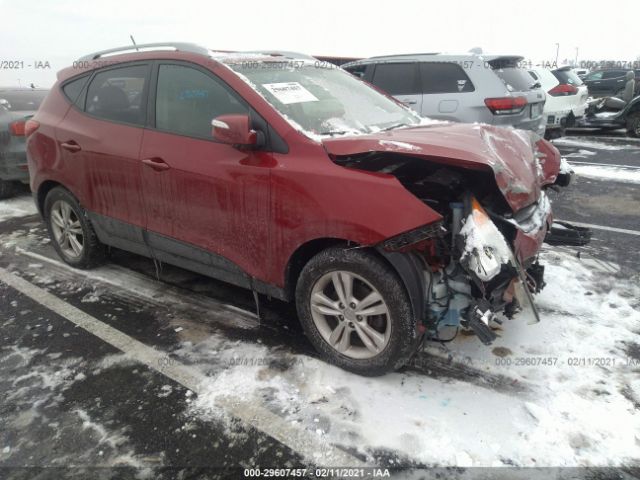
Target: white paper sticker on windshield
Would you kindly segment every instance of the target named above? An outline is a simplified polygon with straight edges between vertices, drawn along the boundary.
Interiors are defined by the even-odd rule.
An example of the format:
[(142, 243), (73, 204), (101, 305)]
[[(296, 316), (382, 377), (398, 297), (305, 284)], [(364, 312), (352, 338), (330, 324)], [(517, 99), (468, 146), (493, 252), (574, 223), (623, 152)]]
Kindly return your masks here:
[(288, 104), (319, 101), (311, 92), (310, 92), (300, 84), (297, 82), (285, 82), (281, 83), (275, 83), (263, 84), (262, 86), (275, 96), (282, 104)]

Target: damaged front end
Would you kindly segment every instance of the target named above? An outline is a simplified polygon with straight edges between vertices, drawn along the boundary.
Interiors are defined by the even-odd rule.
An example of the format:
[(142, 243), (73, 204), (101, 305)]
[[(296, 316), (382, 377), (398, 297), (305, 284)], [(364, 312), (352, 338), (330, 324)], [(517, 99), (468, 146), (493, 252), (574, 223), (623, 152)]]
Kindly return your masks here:
[(334, 162), (345, 167), (392, 175), (410, 192), (443, 217), (441, 222), (423, 226), (384, 241), (377, 247), (394, 265), (403, 278), (414, 303), (414, 309), (422, 320), (420, 327), (430, 338), (442, 341), (451, 339), (461, 328), (473, 331), (484, 344), (491, 344), (496, 337), (494, 329), (500, 325), (504, 317), (511, 318), (528, 302), (533, 309), (535, 320), (540, 321), (531, 297), (544, 287), (544, 268), (536, 259), (552, 220), (551, 204), (543, 188), (554, 183), (556, 176), (539, 174), (534, 185), (523, 185), (522, 179), (516, 179), (521, 199), (528, 195), (530, 200), (520, 202), (515, 209), (504, 191), (505, 176), (490, 168), (473, 168), (440, 158), (392, 152), (370, 152), (351, 155), (331, 156)]

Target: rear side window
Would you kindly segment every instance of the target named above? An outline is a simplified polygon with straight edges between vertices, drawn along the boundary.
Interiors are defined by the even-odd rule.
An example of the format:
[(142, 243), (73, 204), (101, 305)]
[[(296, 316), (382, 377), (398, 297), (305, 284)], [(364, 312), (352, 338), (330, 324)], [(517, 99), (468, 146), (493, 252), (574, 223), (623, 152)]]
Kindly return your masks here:
[(376, 65), (373, 78), (372, 83), (384, 91), (392, 95), (406, 95), (419, 94), (420, 92), (417, 80), (417, 63), (383, 63)]
[(446, 63), (426, 62), (420, 64), (420, 72), (422, 92), (426, 94), (472, 92), (475, 90), (471, 81), (462, 68), (462, 67), (454, 63)]
[(88, 87), (85, 111), (102, 119), (138, 125), (145, 125), (146, 107), (143, 97), (147, 80), (148, 67), (144, 64), (112, 69), (97, 73)]
[(519, 67), (516, 60), (498, 58), (488, 62), (493, 71), (502, 81), (509, 91), (528, 91), (535, 83), (525, 69)]
[(578, 86), (583, 85), (583, 82), (574, 71), (568, 70), (555, 70), (551, 72), (560, 82), (560, 83), (573, 85)]
[(62, 89), (66, 97), (73, 103), (77, 105), (79, 104), (78, 102), (83, 89), (86, 83), (89, 78), (89, 75), (85, 75), (81, 77), (71, 81), (65, 84)]
[(593, 72), (585, 76), (585, 80), (589, 81), (598, 80), (602, 79), (603, 75), (603, 72), (601, 71), (597, 72)]
[(160, 65), (159, 69), (155, 110), (156, 128), (169, 132), (189, 136), (200, 137), (211, 139), (212, 121), (215, 117), (225, 114), (250, 114), (249, 109), (221, 82), (194, 68), (178, 65)]

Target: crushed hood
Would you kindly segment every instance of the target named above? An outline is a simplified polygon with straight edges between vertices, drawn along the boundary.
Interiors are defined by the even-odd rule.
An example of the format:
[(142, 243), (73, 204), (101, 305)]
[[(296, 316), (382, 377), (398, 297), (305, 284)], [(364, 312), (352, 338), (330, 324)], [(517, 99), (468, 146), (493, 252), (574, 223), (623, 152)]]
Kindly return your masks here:
[(528, 132), (477, 124), (444, 123), (440, 125), (397, 129), (368, 135), (330, 138), (322, 140), (328, 154), (335, 156), (348, 156), (370, 152), (391, 152), (408, 155), (443, 164), (474, 169), (483, 169), (490, 168), (494, 173), (498, 187), (511, 208), (516, 211), (535, 202), (539, 198), (542, 185), (549, 182), (548, 176), (541, 166), (534, 151), (534, 144)]

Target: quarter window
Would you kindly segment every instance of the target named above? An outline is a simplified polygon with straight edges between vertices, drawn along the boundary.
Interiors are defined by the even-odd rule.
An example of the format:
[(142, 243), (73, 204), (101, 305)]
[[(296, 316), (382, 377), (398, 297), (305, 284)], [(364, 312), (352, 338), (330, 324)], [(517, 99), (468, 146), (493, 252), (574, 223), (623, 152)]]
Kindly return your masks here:
[(211, 123), (214, 118), (224, 114), (250, 114), (249, 109), (235, 97), (223, 83), (194, 68), (178, 65), (161, 65), (159, 68), (156, 98), (156, 128), (164, 131), (189, 136), (211, 138)]
[(475, 89), (470, 79), (461, 67), (454, 63), (425, 62), (420, 65), (422, 92), (426, 94), (473, 92)]
[(133, 66), (113, 69), (97, 73), (88, 88), (85, 111), (102, 119), (139, 125), (144, 125), (145, 121), (146, 110), (143, 99), (148, 67), (144, 65)]

